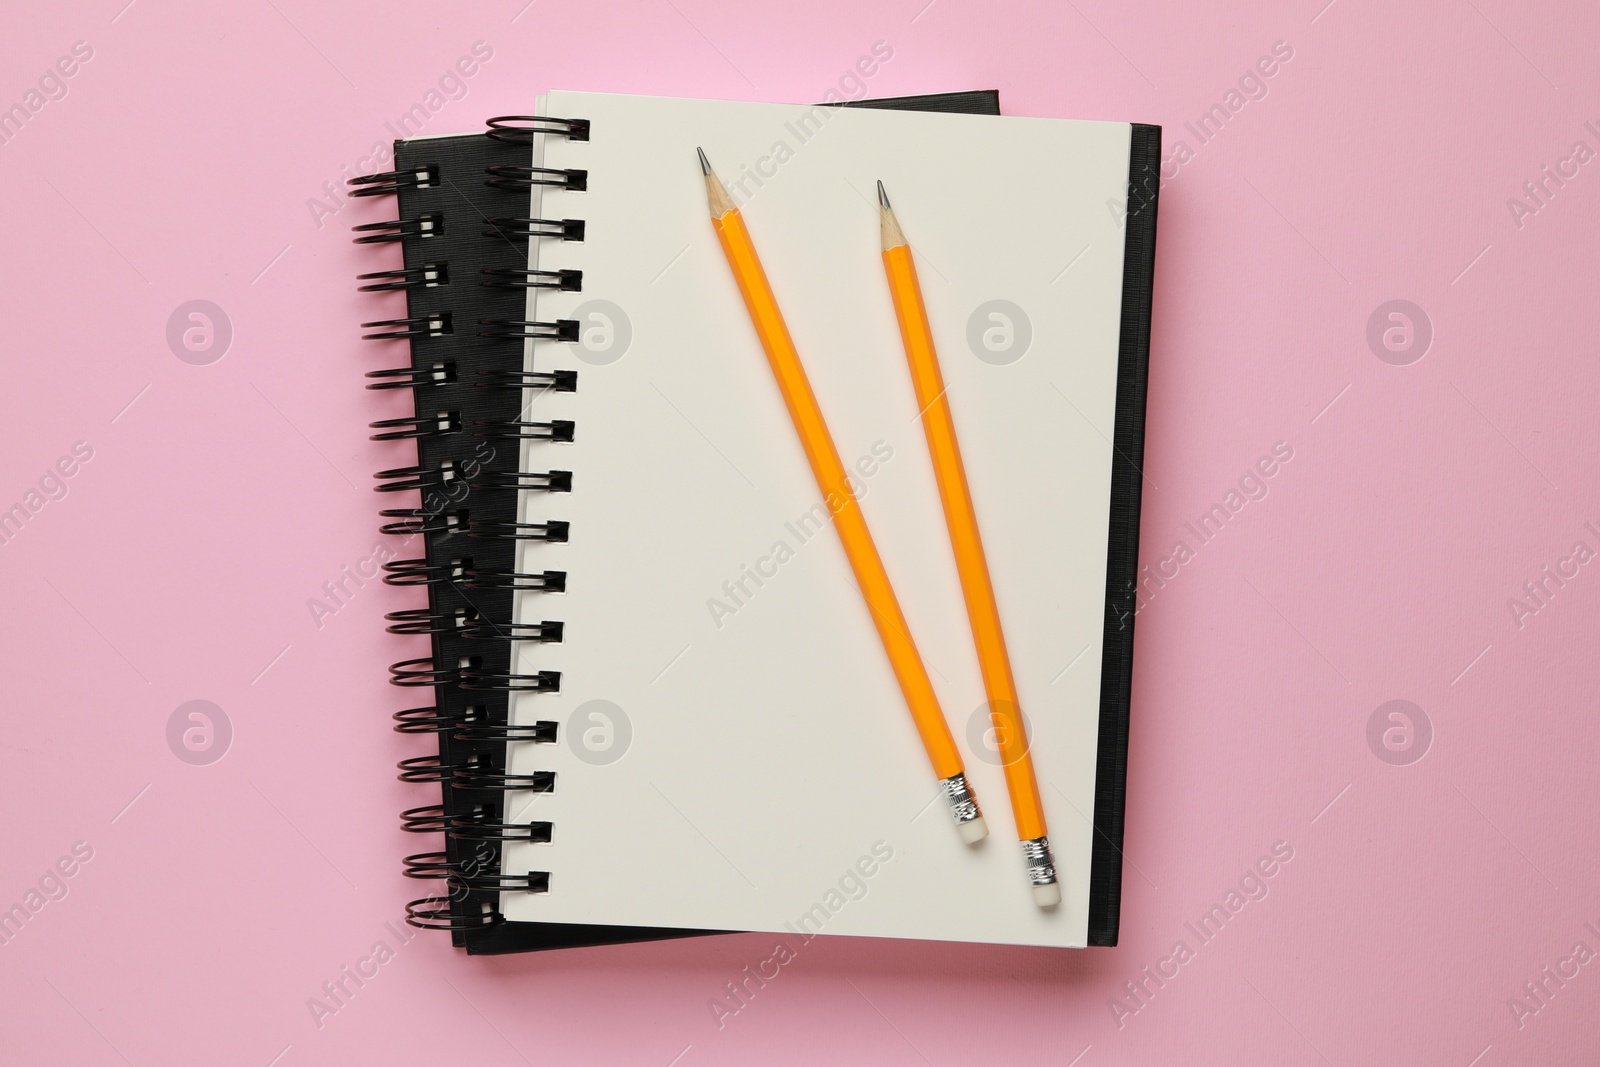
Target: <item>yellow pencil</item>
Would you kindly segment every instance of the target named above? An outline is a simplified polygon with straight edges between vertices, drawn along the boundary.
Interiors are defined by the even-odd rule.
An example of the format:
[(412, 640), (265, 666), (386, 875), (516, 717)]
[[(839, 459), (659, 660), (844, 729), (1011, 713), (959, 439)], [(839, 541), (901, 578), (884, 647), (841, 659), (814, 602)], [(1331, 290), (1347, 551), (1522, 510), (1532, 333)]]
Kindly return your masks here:
[(835, 526), (894, 673), (962, 837), (969, 845), (986, 837), (986, 825), (965, 778), (961, 757), (870, 533), (778, 305), (741, 214), (713, 170), (704, 152), (697, 149), (714, 227)]
[(1048, 839), (1045, 817), (997, 605), (949, 405), (911, 252), (880, 180), (878, 185), (882, 255), (961, 583), (1009, 795), (1035, 901), (1044, 908), (1060, 903), (1061, 896)]

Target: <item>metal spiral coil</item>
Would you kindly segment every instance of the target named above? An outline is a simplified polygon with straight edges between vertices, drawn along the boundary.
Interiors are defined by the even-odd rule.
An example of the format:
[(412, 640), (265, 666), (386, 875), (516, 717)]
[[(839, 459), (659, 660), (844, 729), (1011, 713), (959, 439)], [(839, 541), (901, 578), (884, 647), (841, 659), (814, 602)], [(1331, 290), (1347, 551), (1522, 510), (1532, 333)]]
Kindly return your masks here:
[(481, 369), (476, 372), (480, 380), (473, 383), (478, 388), (511, 390), (519, 392), (528, 389), (536, 389), (541, 392), (576, 392), (578, 379), (577, 372), (573, 370), (534, 371), (494, 369)]
[(467, 512), (457, 509), (436, 510), (424, 508), (408, 509), (384, 509), (379, 511), (379, 516), (399, 520), (381, 525), (379, 529), (382, 533), (396, 536), (409, 537), (434, 533), (448, 533), (467, 525)]
[(516, 240), (546, 237), (567, 241), (584, 241), (586, 229), (585, 221), (569, 219), (553, 220), (521, 216), (499, 216), (485, 219), (489, 227), (482, 231), (484, 236)]
[(448, 829), (450, 821), (443, 804), (437, 804), (407, 809), (401, 813), (402, 831), (414, 833), (443, 833)]
[(443, 757), (437, 753), (423, 756), (408, 758), (397, 763), (399, 781), (410, 783), (439, 783), (451, 781), (454, 768), (443, 761)]
[(484, 892), (502, 892), (521, 891), (531, 893), (545, 893), (549, 891), (550, 873), (546, 871), (531, 871), (521, 874), (516, 874), (488, 871), (477, 875), (451, 874), (448, 879), (452, 884)]
[(384, 585), (405, 586), (449, 584), (471, 578), (471, 573), (467, 568), (470, 564), (469, 560), (436, 562), (421, 558), (392, 560), (382, 564)]
[(479, 319), (479, 325), (486, 328), (478, 331), (479, 338), (513, 340), (552, 340), (574, 344), (579, 340), (580, 324), (577, 320), (559, 320), (547, 322), (517, 319)]
[(357, 280), (371, 282), (357, 287), (359, 292), (395, 291), (418, 288), (431, 288), (449, 284), (448, 266), (444, 263), (429, 263), (415, 268), (376, 272), (357, 275)]
[(389, 320), (380, 320), (362, 323), (362, 329), (373, 329), (377, 331), (360, 335), (362, 339), (373, 340), (408, 339), (422, 337), (441, 337), (453, 332), (452, 314), (446, 311), (427, 315)]
[(403, 872), (406, 877), (418, 879), (446, 879), (457, 873), (464, 864), (461, 860), (453, 860), (444, 852), (425, 852), (404, 856), (403, 861)]
[(458, 609), (456, 613), (445, 614), (439, 613), (430, 608), (422, 608), (385, 613), (384, 619), (392, 624), (386, 627), (386, 632), (404, 635), (430, 635), (444, 633), (460, 633), (471, 626), (476, 626), (480, 616), (470, 609)]
[(369, 384), (365, 387), (374, 390), (387, 390), (428, 386), (443, 386), (456, 382), (456, 366), (454, 362), (442, 361), (426, 368), (404, 367), (367, 372), (364, 377), (380, 380)]
[(572, 475), (570, 471), (553, 470), (542, 472), (497, 472), (485, 471), (467, 480), (471, 490), (493, 490), (497, 489), (528, 490), (551, 492), (572, 492)]
[(585, 119), (566, 119), (543, 116), (508, 115), (490, 118), (486, 122), (488, 136), (493, 139), (514, 144), (531, 144), (536, 134), (561, 135), (572, 141), (588, 141), (590, 134), (590, 121)]
[(486, 168), (488, 176), (484, 184), (492, 188), (515, 191), (530, 190), (536, 187), (554, 187), (575, 191), (587, 190), (587, 171), (580, 169), (556, 169), (516, 164), (499, 164)]
[(519, 522), (495, 520), (469, 520), (466, 532), (468, 537), (480, 539), (500, 539), (516, 541), (531, 540), (552, 543), (565, 543), (569, 541), (570, 523), (566, 521), (552, 520), (542, 523)]
[(553, 825), (550, 821), (537, 820), (524, 823), (504, 823), (469, 819), (465, 820), (451, 820), (443, 832), (449, 837), (459, 841), (485, 841), (508, 842), (549, 843), (553, 837)]
[(379, 471), (373, 477), (383, 483), (373, 487), (375, 492), (402, 492), (412, 490), (425, 490), (442, 486), (458, 478), (457, 472), (452, 467), (436, 467), (410, 466)]
[[(567, 572), (517, 570), (516, 546), (525, 542), (567, 543), (573, 534), (565, 520), (527, 521), (508, 505), (507, 493), (572, 491), (572, 472), (516, 469), (517, 449), (498, 442), (571, 442), (576, 428), (570, 420), (529, 418), (529, 404), (545, 394), (576, 391), (575, 370), (523, 370), (523, 341), (573, 343), (580, 335), (577, 321), (512, 318), (523, 309), (513, 294), (529, 290), (583, 291), (582, 270), (528, 267), (526, 249), (531, 240), (584, 241), (584, 219), (541, 219), (526, 211), (528, 191), (541, 187), (575, 191), (587, 189), (587, 170), (530, 166), (531, 146), (540, 135), (588, 141), (588, 120), (514, 115), (490, 119), (485, 137), (506, 146), (480, 176), (487, 191), (469, 195), (478, 214), (455, 211), (470, 175), (450, 174), (452, 156), (429, 158), (397, 142), (395, 169), (349, 180), (350, 197), (398, 196), (397, 218), (354, 226), (352, 240), (363, 245), (403, 244), (404, 265), (357, 275), (360, 292), (403, 292), (407, 310), (399, 317), (362, 323), (363, 339), (410, 342), (412, 365), (365, 372), (367, 389), (412, 391), (413, 412), (370, 422), (374, 442), (416, 441), (417, 461), (376, 473), (375, 492), (420, 494), (417, 506), (381, 509), (382, 533), (427, 540), (426, 550), (381, 564), (384, 584), (428, 588), (428, 606), (388, 612), (385, 629), (399, 638), (427, 640), (433, 653), (392, 663), (389, 681), (402, 688), (434, 690), (435, 701), (393, 713), (395, 731), (436, 736), (438, 752), (399, 761), (400, 780), (443, 788), (442, 801), (402, 812), (403, 831), (443, 836), (446, 848), (405, 857), (405, 876), (444, 883), (437, 892), (407, 903), (406, 922), (415, 927), (448, 931), (460, 940), (506, 922), (497, 905), (502, 892), (548, 892), (549, 872), (509, 873), (500, 869), (502, 843), (552, 841), (550, 821), (507, 822), (506, 792), (551, 793), (557, 788), (554, 771), (508, 772), (509, 743), (556, 744), (560, 726), (554, 721), (508, 722), (510, 694), (559, 692), (560, 671), (519, 672), (508, 658), (516, 642), (561, 643), (565, 633), (561, 621), (515, 622), (501, 616), (515, 591), (564, 592)], [(476, 286), (463, 289), (459, 256), (480, 259)], [(528, 397), (514, 413), (504, 391)], [(520, 160), (514, 146), (530, 146)]]
[(560, 621), (550, 621), (514, 623), (496, 622), (480, 617), (477, 621), (464, 627), (460, 635), (470, 640), (517, 641), (531, 641), (545, 643), (560, 643), (564, 636), (564, 623)]
[(403, 187), (431, 187), (439, 184), (439, 166), (431, 163), (418, 168), (377, 173), (349, 179), (347, 183), (351, 188), (348, 195), (354, 197), (364, 197), (393, 194)]
[(540, 572), (531, 572), (467, 569), (464, 575), (464, 583), (467, 587), (477, 589), (506, 589), (551, 592), (566, 592), (566, 571), (547, 570)]
[(492, 671), (473, 668), (462, 668), (458, 685), (465, 691), (497, 691), (510, 693), (559, 692), (561, 687), (561, 674), (557, 671), (538, 671), (530, 674), (500, 671)]
[(370, 244), (402, 241), (412, 237), (424, 239), (444, 234), (444, 220), (442, 214), (428, 213), (409, 218), (402, 218), (352, 227), (353, 231), (367, 235), (352, 239), (356, 244)]
[(459, 683), (463, 668), (436, 666), (432, 656), (399, 661), (390, 665), (390, 684), (402, 687), (430, 687), (448, 684)]
[(560, 725), (553, 721), (540, 721), (526, 725), (510, 724), (501, 725), (468, 721), (456, 723), (453, 736), (459, 740), (476, 741), (522, 741), (544, 744), (556, 743)]
[(392, 717), (396, 723), (394, 728), (397, 733), (442, 733), (452, 730), (460, 721), (459, 717), (449, 715), (437, 706), (427, 706), (398, 711)]
[(514, 289), (551, 289), (561, 291), (581, 291), (582, 279), (582, 270), (537, 270), (517, 268), (485, 268), (480, 273), (485, 276), (478, 283), (483, 286)]
[(459, 412), (440, 412), (434, 415), (416, 415), (403, 418), (379, 420), (369, 423), (369, 428), (384, 430), (380, 433), (369, 435), (369, 439), (379, 441), (445, 436), (461, 429)]
[(534, 440), (567, 443), (574, 441), (575, 424), (567, 420), (537, 421), (515, 420), (474, 420), (474, 425), (482, 428), (473, 431), (473, 437), (488, 439), (513, 440)]
[(471, 889), (496, 892), (521, 890), (531, 892), (547, 892), (550, 873), (536, 871), (523, 874), (507, 874), (480, 869), (486, 864), (488, 857), (482, 855), (475, 861), (450, 860), (445, 852), (413, 854), (404, 858), (404, 875), (411, 878), (447, 880), (453, 885)]
[(508, 791), (523, 791), (542, 794), (553, 793), (555, 789), (556, 775), (554, 771), (535, 771), (530, 773), (518, 774), (462, 768), (454, 769), (447, 779), (454, 788), (497, 792)]
[(446, 813), (444, 805), (438, 804), (409, 809), (401, 813), (402, 830), (411, 833), (442, 833), (458, 841), (481, 842), (512, 842), (549, 843), (553, 838), (553, 824), (543, 820), (515, 823), (498, 822), (496, 805), (476, 805), (469, 813), (452, 815)]
[(465, 901), (459, 901), (453, 896), (422, 898), (408, 902), (406, 906), (406, 924), (419, 929), (456, 933), (488, 930), (505, 923), (504, 915), (486, 901), (480, 902), (481, 911), (474, 912), (465, 908)]

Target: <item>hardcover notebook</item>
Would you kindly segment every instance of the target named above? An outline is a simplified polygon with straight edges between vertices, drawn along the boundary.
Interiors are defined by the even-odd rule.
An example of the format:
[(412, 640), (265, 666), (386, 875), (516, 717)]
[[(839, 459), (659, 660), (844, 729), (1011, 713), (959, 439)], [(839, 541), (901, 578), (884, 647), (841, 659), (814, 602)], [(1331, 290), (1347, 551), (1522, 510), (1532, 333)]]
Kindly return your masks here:
[[(468, 951), (485, 953), (739, 930), (1070, 946), (1116, 943), (1159, 129), (1140, 125), (1001, 117), (983, 94), (815, 107), (551, 92), (533, 120), (491, 124), (490, 134), (397, 142), (395, 172), (364, 183), (363, 191), (399, 193), (399, 219), (363, 234), (403, 244), (405, 267), (368, 280), (406, 292), (406, 315), (372, 325), (381, 340), (410, 342), (409, 365), (375, 372), (374, 385), (415, 401), (375, 426), (418, 456), (379, 475), (379, 489), (398, 493), (387, 527), (417, 548), (387, 566), (392, 583), (426, 586), (428, 605), (396, 614), (391, 629), (431, 642), (391, 673), (435, 702), (398, 714), (401, 730), (437, 736), (438, 751), (402, 763), (402, 777), (442, 788), (442, 800), (405, 813), (407, 829), (444, 836), (444, 847), (407, 858), (407, 873), (444, 887), (411, 907), (413, 922), (450, 929)], [(960, 845), (707, 217), (695, 146), (704, 146), (744, 212), (943, 705), (994, 834), (976, 849)], [(875, 180), (885, 180), (914, 247), (1010, 646), (1065, 900), (1056, 909), (1035, 908), (1021, 867), (966, 615), (878, 251)]]

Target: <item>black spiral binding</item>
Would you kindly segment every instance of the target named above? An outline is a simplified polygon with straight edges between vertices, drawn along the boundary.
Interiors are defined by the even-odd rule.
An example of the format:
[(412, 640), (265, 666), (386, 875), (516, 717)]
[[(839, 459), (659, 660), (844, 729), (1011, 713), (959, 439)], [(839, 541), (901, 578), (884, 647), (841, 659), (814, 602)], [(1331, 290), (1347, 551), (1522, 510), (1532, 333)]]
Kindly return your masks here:
[(363, 324), (365, 340), (409, 343), (409, 365), (367, 372), (370, 390), (411, 390), (412, 412), (372, 422), (374, 441), (415, 440), (417, 463), (378, 472), (376, 491), (417, 495), (418, 505), (381, 509), (382, 531), (422, 548), (383, 564), (386, 584), (425, 587), (428, 606), (388, 613), (389, 633), (429, 639), (431, 654), (391, 664), (390, 681), (398, 687), (433, 690), (434, 703), (394, 713), (397, 732), (434, 736), (438, 751), (401, 761), (402, 781), (441, 787), (441, 802), (402, 813), (405, 831), (443, 835), (444, 849), (405, 857), (405, 876), (444, 882), (442, 890), (407, 905), (411, 925), (450, 931), (460, 945), (468, 933), (501, 925), (500, 892), (547, 892), (549, 872), (503, 873), (500, 861), (504, 842), (552, 840), (549, 821), (509, 822), (508, 798), (554, 792), (555, 772), (509, 773), (507, 743), (555, 744), (557, 723), (509, 724), (511, 694), (558, 692), (561, 672), (515, 670), (513, 652), (527, 643), (558, 644), (564, 635), (562, 621), (513, 622), (513, 599), (519, 591), (564, 591), (564, 571), (519, 571), (517, 547), (527, 541), (567, 542), (572, 532), (566, 521), (521, 522), (517, 503), (522, 492), (569, 493), (573, 477), (552, 458), (549, 470), (520, 470), (522, 441), (540, 449), (575, 439), (572, 421), (532, 417), (540, 396), (577, 390), (576, 370), (524, 370), (523, 343), (577, 340), (577, 322), (526, 320), (527, 289), (582, 290), (581, 271), (528, 269), (529, 241), (583, 241), (584, 221), (529, 218), (530, 191), (536, 187), (586, 189), (586, 171), (532, 167), (531, 146), (536, 134), (588, 140), (588, 121), (507, 115), (489, 120), (484, 136), (395, 142), (395, 169), (350, 180), (351, 196), (397, 196), (397, 219), (353, 227), (359, 244), (399, 243), (404, 266), (357, 276), (362, 291), (405, 293), (406, 315)]

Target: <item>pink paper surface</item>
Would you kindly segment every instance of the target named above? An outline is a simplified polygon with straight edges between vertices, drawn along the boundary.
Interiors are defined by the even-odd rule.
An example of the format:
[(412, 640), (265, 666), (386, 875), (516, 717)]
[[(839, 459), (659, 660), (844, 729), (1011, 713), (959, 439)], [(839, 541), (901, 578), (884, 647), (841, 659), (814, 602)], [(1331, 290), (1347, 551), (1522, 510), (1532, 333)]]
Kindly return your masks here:
[[(1061, 4), (835, 0), (783, 7), (690, 0), (628, 4), (254, 3), (106, 0), (15, 10), (0, 41), (0, 104), (28, 112), (0, 127), (8, 416), (0, 422), (0, 506), (42, 504), (0, 547), (6, 688), (0, 906), (39, 904), (0, 944), (0, 1059), (13, 1064), (710, 1063), (1496, 1064), (1592, 1062), (1600, 994), (1595, 611), (1600, 592), (1594, 297), (1600, 190), (1600, 21), (1591, 9), (1548, 3)], [(1120, 947), (1076, 952), (821, 938), (738, 1002), (726, 990), (773, 953), (770, 936), (746, 935), (491, 959), (464, 957), (438, 935), (392, 933), (420, 884), (400, 878), (399, 857), (431, 840), (400, 833), (395, 813), (431, 796), (394, 780), (393, 763), (424, 749), (389, 730), (389, 714), (414, 702), (385, 682), (385, 664), (423, 650), (383, 631), (382, 612), (417, 605), (415, 593), (371, 583), (318, 619), (307, 604), (379, 544), (371, 471), (407, 462), (408, 448), (369, 443), (367, 422), (401, 414), (402, 399), (361, 389), (363, 371), (401, 362), (355, 335), (392, 305), (354, 291), (353, 275), (392, 263), (350, 241), (349, 226), (390, 216), (393, 202), (329, 198), (419, 102), (430, 134), (473, 130), (490, 114), (526, 112), (548, 87), (777, 100), (997, 87), (1008, 114), (1151, 121), (1167, 127), (1149, 402), (1143, 561), (1167, 575), (1139, 613)], [(1208, 543), (1188, 529), (1281, 443), (1293, 456), (1261, 484)], [(233, 335), (221, 359), (219, 334), (168, 344), (168, 319), (193, 299), (220, 306)], [(168, 720), (194, 699), (220, 708), (193, 764)], [(1208, 940), (1193, 927), (1233, 890), (1236, 909)], [(468, 79), (440, 81), (477, 43), (493, 52)], [(850, 72), (881, 40), (893, 54), (869, 79)], [(377, 967), (335, 1001), (323, 985)]]

